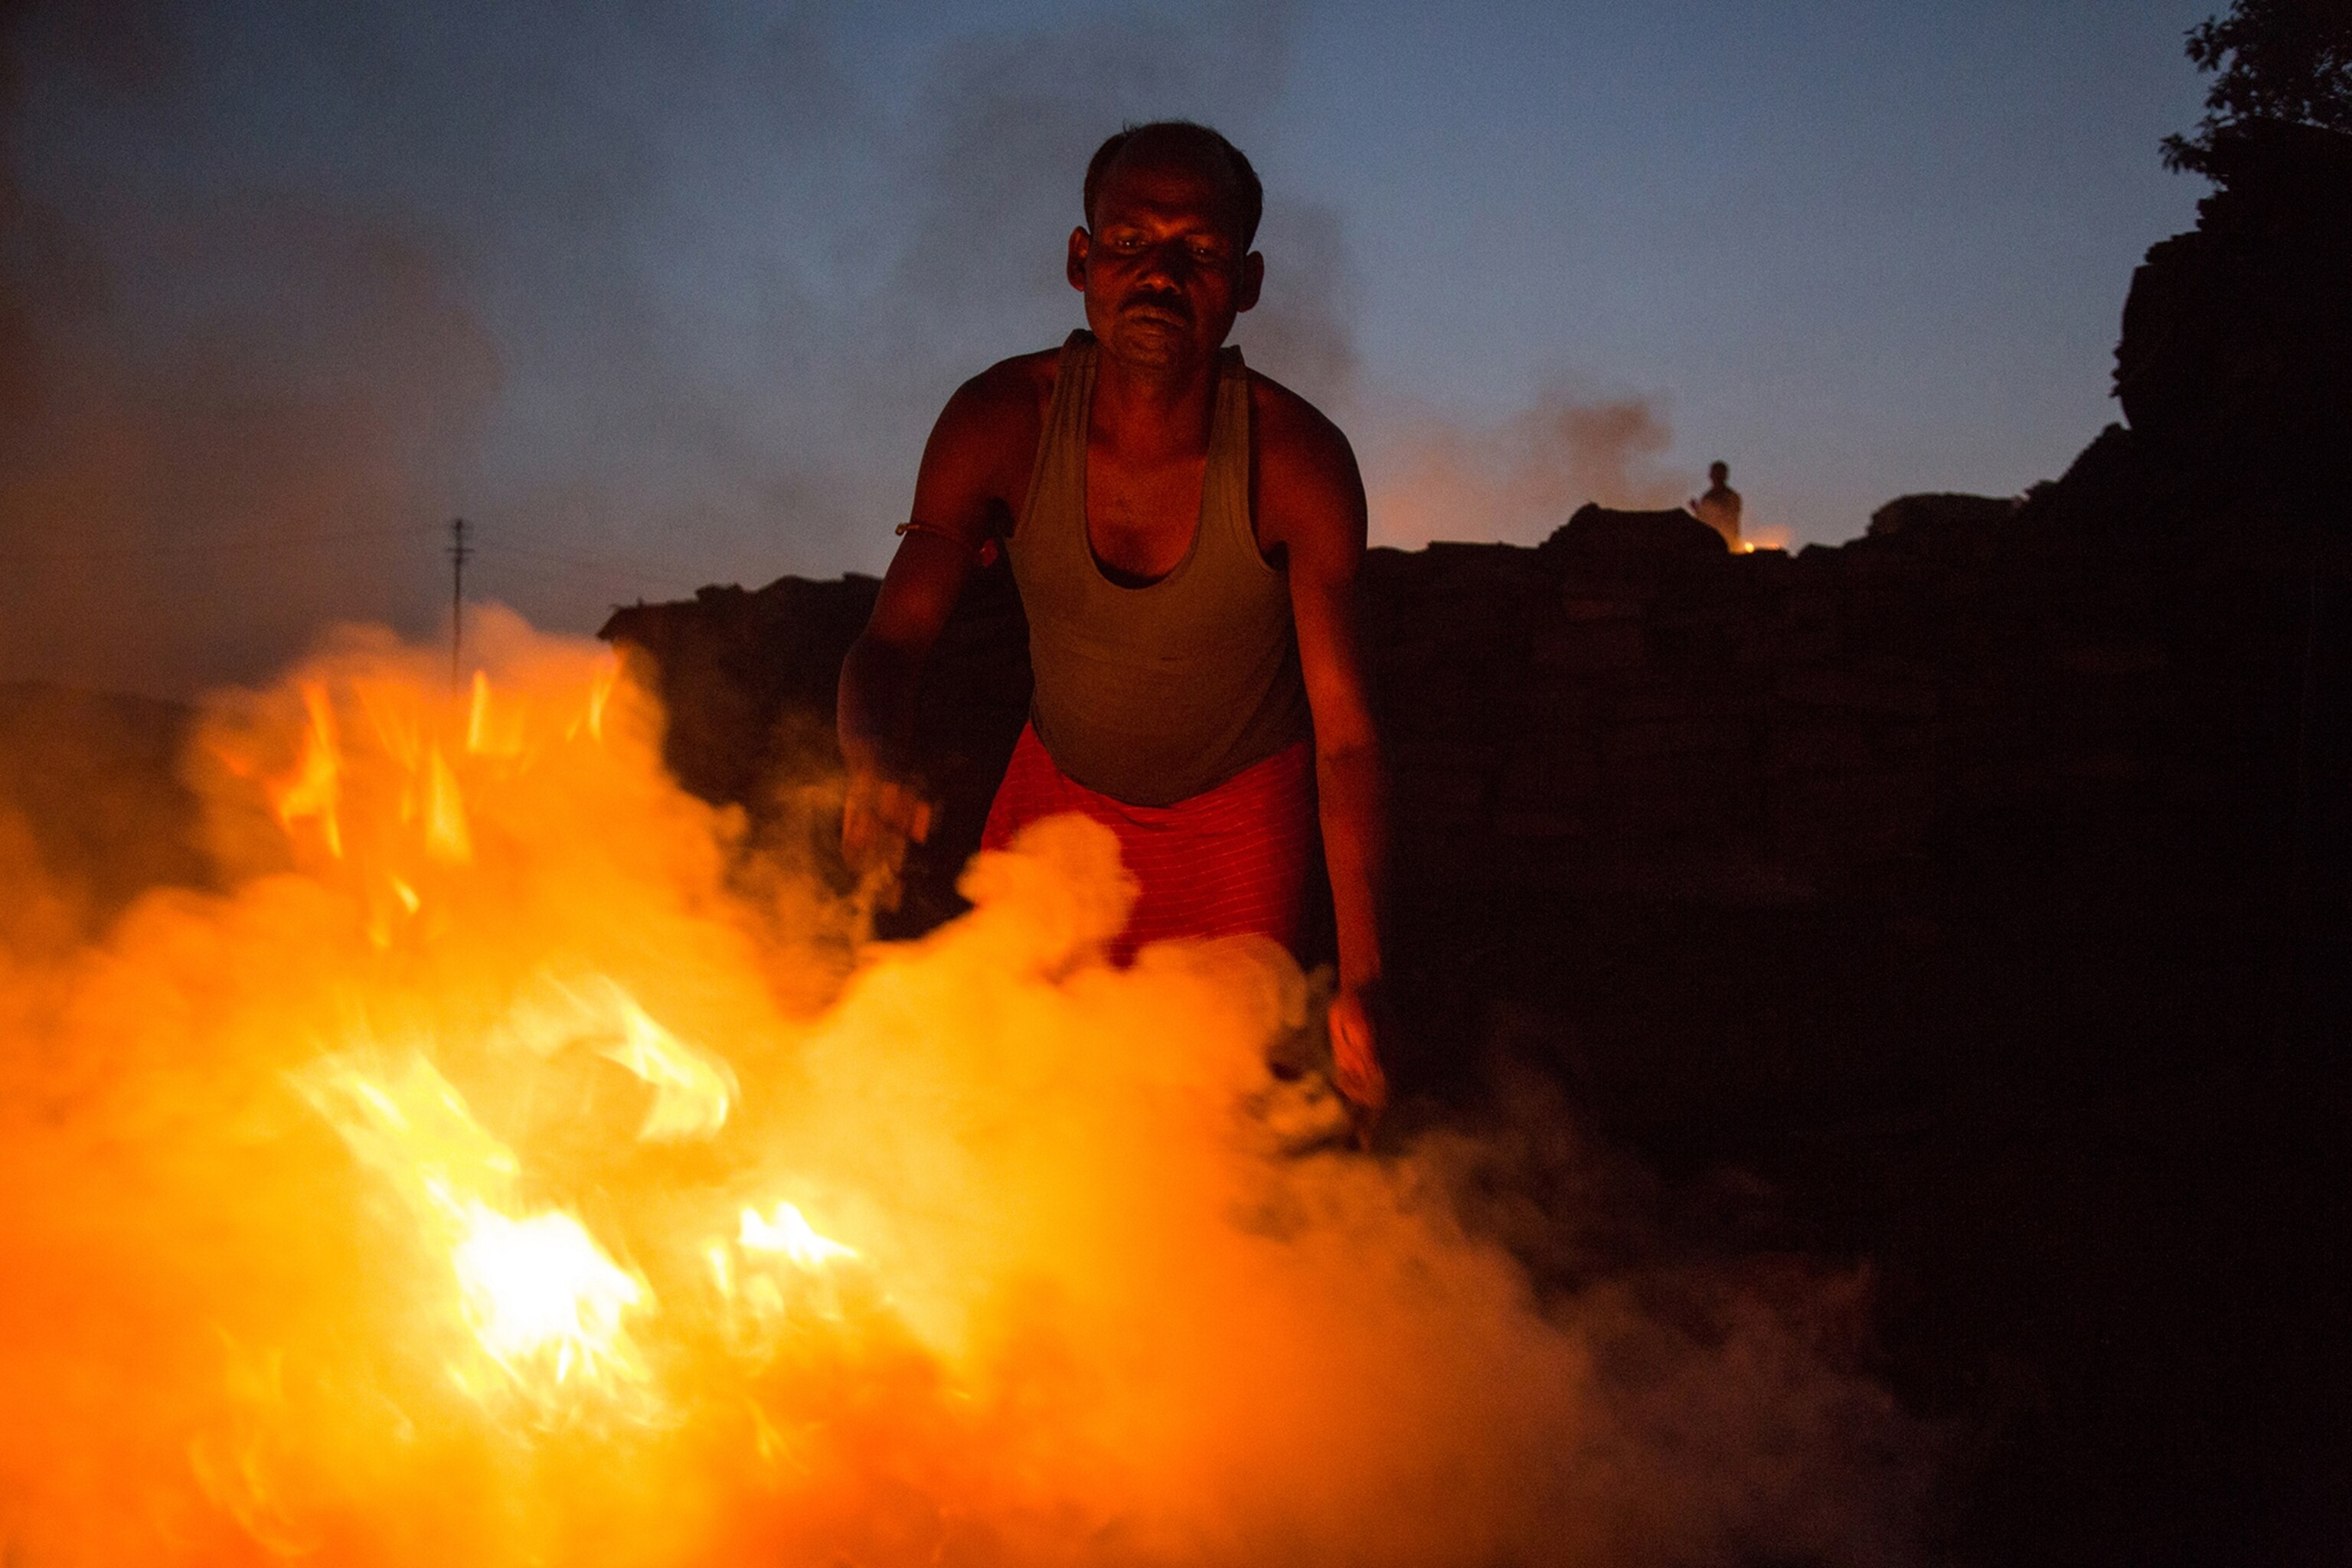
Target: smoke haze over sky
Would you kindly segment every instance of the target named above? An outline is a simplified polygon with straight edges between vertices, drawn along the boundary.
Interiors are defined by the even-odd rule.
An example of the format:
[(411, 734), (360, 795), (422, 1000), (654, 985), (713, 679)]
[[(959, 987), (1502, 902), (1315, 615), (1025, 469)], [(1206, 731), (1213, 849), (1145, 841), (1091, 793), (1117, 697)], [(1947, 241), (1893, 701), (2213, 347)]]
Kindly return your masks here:
[(2194, 121), (2201, 87), (2179, 46), (2210, 0), (2092, 0), (2059, 5), (1561, 5), (876, 4), (860, 6), (215, 3), (128, 0), (96, 8), (20, 3), (0, 11), (13, 77), (1, 190), (0, 674), (173, 693), (272, 668), (337, 616), (430, 630), (447, 597), (440, 529), (462, 511), (485, 546), (470, 584), (555, 627), (593, 627), (611, 602), (883, 564), (929, 420), (953, 384), (997, 357), (1054, 342), (1081, 318), (1059, 267), (1087, 153), (1122, 120), (1184, 113), (1226, 129), (1266, 177), (1268, 298), (1236, 334), (1255, 363), (1326, 405), (1355, 438), (1375, 495), (1375, 539), (1540, 538), (1579, 501), (1676, 501), (1724, 457), (1758, 523), (1833, 542), (1905, 489), (2014, 490), (2056, 472), (2109, 417), (2108, 359), (2130, 268), (2149, 243), (2189, 226), (2201, 183), (2161, 171), (2156, 140)]

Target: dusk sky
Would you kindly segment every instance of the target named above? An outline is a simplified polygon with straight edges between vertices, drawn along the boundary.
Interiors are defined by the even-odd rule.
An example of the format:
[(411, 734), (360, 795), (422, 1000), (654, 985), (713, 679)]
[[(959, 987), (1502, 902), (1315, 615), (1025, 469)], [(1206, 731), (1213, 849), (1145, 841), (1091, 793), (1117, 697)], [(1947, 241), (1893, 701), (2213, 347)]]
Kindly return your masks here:
[(2217, 0), (1735, 5), (842, 5), (125, 4), (97, 12), (33, 4), (0, 9), (16, 82), (5, 128), (0, 309), (16, 311), (0, 461), (0, 674), (173, 694), (268, 674), (331, 619), (375, 619), (430, 636), (446, 612), (446, 521), (469, 517), (484, 548), (468, 586), (556, 629), (592, 630), (611, 603), (883, 565), (929, 421), (954, 384), (1000, 356), (1053, 343), (1082, 319), (1060, 268), (1087, 154), (1122, 121), (1185, 114), (1224, 129), (1265, 177), (1267, 300), (1236, 333), (1254, 364), (1318, 400), (1353, 437), (1372, 488), (1374, 542), (1542, 538), (1581, 501), (1675, 504), (1724, 458), (1758, 527), (1822, 543), (1853, 538), (1886, 498), (1925, 489), (2008, 494), (2056, 473), (2111, 418), (2110, 357), (2129, 273), (2149, 244), (2189, 226), (2203, 182), (2162, 170), (2157, 142), (2197, 120), (2203, 88), (2180, 43)]

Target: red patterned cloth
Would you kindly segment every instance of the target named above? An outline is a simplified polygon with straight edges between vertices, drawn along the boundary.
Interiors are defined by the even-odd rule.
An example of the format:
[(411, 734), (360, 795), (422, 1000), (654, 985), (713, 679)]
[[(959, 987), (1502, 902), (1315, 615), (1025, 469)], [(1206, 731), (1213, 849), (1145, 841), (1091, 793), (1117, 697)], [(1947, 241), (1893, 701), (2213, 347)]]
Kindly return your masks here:
[(1166, 806), (1131, 805), (1090, 789), (1066, 776), (1025, 724), (985, 822), (982, 847), (1003, 849), (1027, 823), (1073, 811), (1103, 824), (1116, 834), (1125, 867), (1140, 885), (1137, 901), (1111, 956), (1124, 965), (1142, 945), (1164, 939), (1257, 933), (1297, 948), (1306, 882), (1319, 839), (1311, 741), (1302, 740), (1196, 795)]

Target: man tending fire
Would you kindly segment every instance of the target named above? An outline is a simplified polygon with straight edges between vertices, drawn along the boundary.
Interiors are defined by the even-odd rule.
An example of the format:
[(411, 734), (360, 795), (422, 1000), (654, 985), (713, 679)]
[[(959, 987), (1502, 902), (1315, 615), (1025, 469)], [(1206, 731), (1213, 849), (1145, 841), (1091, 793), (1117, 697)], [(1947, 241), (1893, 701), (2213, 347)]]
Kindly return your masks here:
[(842, 667), (838, 730), (852, 776), (842, 833), (853, 859), (928, 831), (929, 808), (904, 780), (916, 679), (974, 564), (1002, 542), (1027, 614), (1035, 684), (1031, 711), (989, 816), (982, 844), (1000, 848), (1030, 821), (1076, 811), (1111, 828), (1139, 892), (1118, 955), (1163, 938), (1259, 933), (1297, 948), (1318, 823), (1336, 912), (1339, 985), (1328, 1016), (1337, 1085), (1360, 1106), (1377, 1108), (1386, 1092), (1367, 1002), (1379, 981), (1385, 823), (1378, 746), (1360, 670), (1351, 594), (1366, 542), (1365, 492), (1347, 438), (1308, 402), (1244, 365), (1225, 337), (1260, 295), (1264, 258), (1250, 248), (1263, 209), (1262, 185), (1246, 158), (1218, 132), (1186, 121), (1163, 121), (1121, 131), (1097, 150), (1084, 177), (1085, 224), (1068, 237), (1067, 279), (1084, 294), (1087, 325), (1057, 348), (1001, 361), (955, 391), (926, 444), (912, 510), (869, 621)]

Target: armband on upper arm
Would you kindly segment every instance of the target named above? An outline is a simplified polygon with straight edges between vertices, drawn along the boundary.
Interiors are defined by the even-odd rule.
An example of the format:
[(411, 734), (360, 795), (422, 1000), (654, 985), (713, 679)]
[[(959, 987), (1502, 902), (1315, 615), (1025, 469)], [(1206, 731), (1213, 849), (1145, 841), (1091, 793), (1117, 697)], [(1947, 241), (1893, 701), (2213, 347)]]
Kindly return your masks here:
[(910, 532), (940, 538), (969, 551), (975, 556), (976, 563), (984, 568), (993, 563), (1000, 554), (999, 541), (992, 537), (983, 539), (976, 548), (955, 533), (940, 526), (918, 521), (911, 521), (898, 525), (893, 532), (902, 536)]

